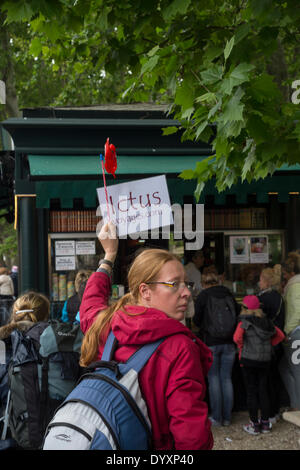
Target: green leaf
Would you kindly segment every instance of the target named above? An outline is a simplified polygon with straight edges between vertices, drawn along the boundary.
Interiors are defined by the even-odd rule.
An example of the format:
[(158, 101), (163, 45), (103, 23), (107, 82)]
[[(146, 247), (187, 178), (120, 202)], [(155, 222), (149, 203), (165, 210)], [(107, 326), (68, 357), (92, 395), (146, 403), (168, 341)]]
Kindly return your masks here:
[(85, 65), (82, 63), (78, 62), (74, 64), (74, 70), (79, 74), (83, 73), (85, 69)]
[(240, 64), (231, 72), (229, 76), (224, 79), (220, 88), (220, 90), (226, 94), (230, 95), (234, 87), (239, 85), (245, 82), (250, 80), (250, 77), (249, 72), (254, 69), (254, 66), (250, 64), (245, 63), (241, 63), (243, 64)]
[(226, 122), (227, 121), (242, 121), (243, 119), (243, 114), (244, 104), (240, 103), (241, 98), (244, 94), (243, 90), (239, 87), (233, 97), (229, 100), (227, 104), (224, 108), (222, 116), (222, 121)]
[(204, 121), (203, 123), (198, 126), (195, 134), (196, 139), (198, 139), (208, 124), (208, 121)]
[(175, 101), (175, 103), (179, 105), (185, 110), (193, 107), (194, 97), (194, 92), (188, 81), (184, 81), (176, 90)]
[(37, 37), (35, 37), (31, 42), (29, 50), (29, 53), (36, 57), (41, 53), (42, 49), (42, 45), (39, 38)]
[(231, 52), (234, 45), (235, 39), (234, 35), (230, 40), (231, 41), (227, 41), (224, 51), (224, 56), (226, 62), (228, 58), (229, 57)]
[(224, 48), (209, 44), (209, 46), (206, 50), (203, 57), (204, 63), (206, 60), (209, 64), (210, 63), (216, 58), (220, 56), (223, 52), (223, 49)]
[(194, 196), (197, 202), (198, 202), (202, 192), (205, 186), (205, 181), (203, 181), (200, 179), (198, 179), (198, 183), (196, 188), (194, 192)]
[(207, 116), (208, 120), (212, 118), (221, 107), (222, 105), (222, 100), (220, 100), (215, 104), (216, 105), (212, 107)]
[(45, 22), (43, 26), (43, 30), (50, 40), (50, 41), (54, 42), (60, 37), (61, 33), (61, 31), (58, 25), (54, 22)]
[(251, 30), (251, 27), (249, 23), (244, 23), (236, 29), (235, 36), (235, 44), (237, 44), (241, 41), (248, 35)]
[(170, 20), (178, 14), (182, 15), (186, 13), (191, 2), (191, 0), (174, 0), (168, 7), (163, 10), (162, 15), (165, 21), (169, 21)]
[(202, 81), (206, 84), (212, 84), (217, 82), (222, 79), (223, 72), (223, 68), (219, 65), (213, 64), (213, 66), (203, 71), (200, 75), (202, 79)]
[(152, 48), (147, 54), (150, 58), (151, 57), (155, 55), (156, 53), (160, 48), (159, 46), (156, 46)]
[(7, 1), (2, 4), (1, 10), (7, 11), (7, 16), (5, 22), (6, 23), (8, 24), (14, 22), (23, 22), (31, 20), (32, 16), (33, 16), (34, 12), (29, 4), (21, 0), (17, 1), (13, 1), (15, 2)]
[(209, 162), (206, 158), (202, 160), (197, 162), (196, 165), (196, 171), (195, 169), (196, 174), (200, 176), (201, 175), (207, 170)]
[(141, 72), (141, 76), (142, 75), (147, 72), (151, 72), (157, 64), (159, 59), (159, 56), (157, 55), (153, 56), (142, 66)]
[(252, 167), (255, 162), (256, 158), (255, 151), (255, 146), (256, 145), (252, 144), (249, 151), (244, 163), (241, 176), (242, 180), (243, 181), (244, 181), (247, 175), (250, 171)]
[(186, 169), (188, 170), (183, 170), (179, 175), (179, 177), (185, 180), (189, 180), (194, 179), (194, 170), (190, 169)]
[(176, 133), (179, 129), (177, 126), (168, 126), (170, 127), (162, 128), (163, 134), (164, 136), (169, 135)]
[(181, 116), (181, 120), (182, 119), (186, 120), (184, 119), (190, 120), (191, 117), (194, 111), (194, 107), (192, 105), (192, 107), (185, 109)]
[(240, 63), (231, 73), (231, 78), (237, 80), (241, 80), (245, 81), (249, 80), (249, 72), (255, 68), (254, 65), (247, 63)]
[(230, 121), (218, 123), (217, 129), (217, 133), (219, 134), (220, 139), (226, 139), (231, 137), (235, 137), (239, 136), (243, 127), (245, 126), (244, 121), (239, 120), (241, 121)]
[(197, 102), (212, 101), (212, 100), (215, 101), (216, 97), (216, 95), (215, 94), (211, 92), (208, 92), (204, 94), (197, 97), (195, 101)]
[(280, 92), (277, 86), (274, 82), (274, 77), (266, 73), (262, 73), (260, 76), (254, 77), (251, 81), (251, 93), (254, 98), (259, 102), (263, 102), (280, 98)]

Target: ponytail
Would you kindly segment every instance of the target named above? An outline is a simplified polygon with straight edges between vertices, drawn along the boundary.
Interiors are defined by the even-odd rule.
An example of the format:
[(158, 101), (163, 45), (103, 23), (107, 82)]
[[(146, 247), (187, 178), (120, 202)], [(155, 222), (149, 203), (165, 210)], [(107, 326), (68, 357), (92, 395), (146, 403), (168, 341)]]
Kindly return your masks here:
[(87, 367), (91, 363), (97, 359), (98, 351), (100, 344), (103, 344), (109, 332), (114, 314), (116, 311), (124, 309), (127, 304), (133, 303), (133, 298), (130, 292), (124, 295), (121, 299), (107, 307), (107, 308), (99, 313), (96, 319), (84, 336), (81, 348), (81, 352), (80, 365), (83, 367)]
[(40, 293), (31, 291), (20, 296), (14, 303), (12, 309), (12, 313), (8, 324), (0, 328), (0, 339), (8, 337), (15, 329), (24, 330), (28, 329), (32, 323), (36, 323), (42, 321), (48, 321), (50, 310), (50, 303), (47, 297)]

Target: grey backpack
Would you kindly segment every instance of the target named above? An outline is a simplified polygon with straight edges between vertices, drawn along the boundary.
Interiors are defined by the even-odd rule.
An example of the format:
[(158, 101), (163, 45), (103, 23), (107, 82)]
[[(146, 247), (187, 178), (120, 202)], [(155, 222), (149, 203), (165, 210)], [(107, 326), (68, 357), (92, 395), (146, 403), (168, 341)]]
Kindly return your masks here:
[(12, 436), (17, 442), (19, 446), (25, 449), (39, 449), (42, 444), (44, 432), (56, 409), (75, 386), (81, 374), (79, 363), (80, 349), (83, 336), (79, 324), (64, 323), (56, 321), (38, 323), (25, 333), (16, 330), (11, 334), (12, 346), (12, 357), (8, 371), (10, 398), (8, 410), (9, 416), (9, 426)]

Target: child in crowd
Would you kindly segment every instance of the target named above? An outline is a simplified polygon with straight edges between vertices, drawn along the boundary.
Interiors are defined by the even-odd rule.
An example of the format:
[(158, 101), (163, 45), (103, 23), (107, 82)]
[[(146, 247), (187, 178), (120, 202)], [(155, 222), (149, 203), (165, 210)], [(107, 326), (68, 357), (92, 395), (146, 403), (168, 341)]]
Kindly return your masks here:
[[(247, 396), (247, 403), (250, 419), (250, 423), (242, 428), (248, 433), (254, 435), (270, 432), (272, 424), (269, 422), (270, 410), (270, 401), (268, 391), (268, 371), (270, 366), (272, 354), (272, 347), (280, 343), (285, 337), (284, 333), (277, 327), (272, 322), (263, 312), (260, 307), (260, 303), (258, 297), (254, 295), (249, 295), (244, 298), (238, 324), (232, 340), (238, 345), (240, 364), (242, 368), (245, 381)], [(261, 412), (261, 420), (258, 416), (259, 408)]]

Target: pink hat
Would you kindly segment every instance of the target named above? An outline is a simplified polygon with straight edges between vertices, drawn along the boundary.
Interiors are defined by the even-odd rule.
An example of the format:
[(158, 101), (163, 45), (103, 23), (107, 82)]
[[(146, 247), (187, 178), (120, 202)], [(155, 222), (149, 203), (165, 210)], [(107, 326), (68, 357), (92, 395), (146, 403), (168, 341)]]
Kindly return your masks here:
[(260, 303), (258, 297), (254, 295), (248, 295), (243, 298), (243, 303), (247, 308), (251, 310), (255, 310), (260, 308)]

